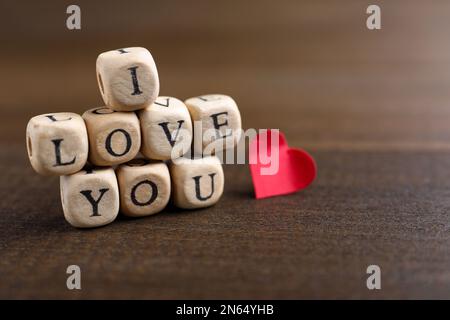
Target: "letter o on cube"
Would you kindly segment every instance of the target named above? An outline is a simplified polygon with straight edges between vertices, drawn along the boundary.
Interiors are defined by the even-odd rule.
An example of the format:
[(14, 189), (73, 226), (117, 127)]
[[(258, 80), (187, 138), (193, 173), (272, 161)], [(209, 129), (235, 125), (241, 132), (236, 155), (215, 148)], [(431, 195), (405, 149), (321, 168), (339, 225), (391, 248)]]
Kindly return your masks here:
[(96, 64), (97, 75), (97, 79), (101, 94), (105, 104), (115, 111), (131, 111), (141, 109), (153, 103), (159, 94), (159, 79), (156, 65), (152, 56), (147, 49), (139, 47), (131, 47), (104, 52), (98, 56)]
[(121, 212), (125, 215), (135, 217), (151, 215), (159, 212), (165, 208), (170, 198), (171, 187), (169, 171), (167, 165), (163, 162), (153, 162), (143, 159), (135, 159), (127, 163), (120, 165), (117, 169), (117, 175), (120, 192), (120, 202)]
[(45, 114), (36, 116), (30, 119), (27, 126), (26, 133), (28, 155), (32, 166), (36, 172), (45, 175), (65, 175), (74, 173), (82, 169), (86, 163), (88, 156), (88, 138), (86, 128), (83, 120), (78, 114), (66, 112), (61, 113)]
[(102, 226), (110, 223), (117, 217), (119, 210), (119, 190), (115, 173), (112, 168), (94, 168), (80, 171), (74, 174), (60, 177), (60, 184), (61, 200), (65, 218), (72, 226), (80, 228), (86, 228)]
[(93, 164), (99, 166), (112, 166), (132, 160), (136, 156), (139, 151), (141, 143), (140, 127), (139, 120), (134, 112), (117, 112), (104, 107), (87, 110), (82, 116), (86, 124), (89, 140), (89, 161)]
[(224, 186), (224, 176), (222, 166), (218, 158), (213, 155), (208, 157), (194, 159), (180, 158), (171, 163), (170, 170), (172, 181), (172, 198), (175, 205), (180, 208), (189, 209), (201, 208), (210, 206), (218, 202), (223, 192)]

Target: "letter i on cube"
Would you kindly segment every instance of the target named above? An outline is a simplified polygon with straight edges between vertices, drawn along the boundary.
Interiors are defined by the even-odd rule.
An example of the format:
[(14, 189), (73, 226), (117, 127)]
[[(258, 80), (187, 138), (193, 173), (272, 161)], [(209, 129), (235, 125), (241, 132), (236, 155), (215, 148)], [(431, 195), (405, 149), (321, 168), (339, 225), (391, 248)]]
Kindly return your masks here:
[(159, 94), (159, 79), (157, 69), (153, 57), (147, 49), (139, 47), (131, 47), (105, 52), (99, 55), (96, 62), (97, 78), (102, 97), (106, 105), (113, 110), (118, 111), (129, 111), (138, 110), (152, 104)]

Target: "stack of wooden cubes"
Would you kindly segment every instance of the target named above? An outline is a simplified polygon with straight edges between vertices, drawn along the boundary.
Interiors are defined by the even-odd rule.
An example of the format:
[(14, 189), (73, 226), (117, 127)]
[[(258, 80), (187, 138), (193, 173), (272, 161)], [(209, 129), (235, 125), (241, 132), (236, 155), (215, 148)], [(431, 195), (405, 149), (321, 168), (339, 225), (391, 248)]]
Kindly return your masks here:
[(82, 228), (102, 226), (114, 221), (119, 211), (128, 216), (138, 217), (151, 215), (163, 210), (171, 199), (177, 207), (188, 209), (202, 208), (215, 204), (223, 194), (224, 178), (221, 162), (210, 150), (215, 151), (236, 146), (241, 134), (241, 117), (235, 101), (227, 95), (211, 94), (190, 98), (183, 102), (176, 98), (167, 96), (158, 96), (160, 88), (158, 73), (153, 57), (146, 48), (132, 47), (104, 52), (98, 56), (96, 68), (98, 84), (105, 106), (90, 109), (81, 116), (75, 113), (65, 112), (38, 115), (29, 120), (26, 132), (28, 155), (32, 166), (39, 174), (60, 176), (60, 186), (61, 200), (65, 218), (73, 226)]

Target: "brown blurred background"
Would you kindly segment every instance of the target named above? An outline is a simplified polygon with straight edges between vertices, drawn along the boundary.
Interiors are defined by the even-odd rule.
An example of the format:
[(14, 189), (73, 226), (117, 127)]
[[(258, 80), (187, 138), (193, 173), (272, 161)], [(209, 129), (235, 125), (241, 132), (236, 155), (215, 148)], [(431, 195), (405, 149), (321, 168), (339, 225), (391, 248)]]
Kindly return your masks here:
[(232, 95), (238, 101), (246, 127), (287, 129), (290, 138), (312, 147), (334, 148), (338, 146), (369, 147), (382, 145), (405, 146), (427, 146), (448, 143), (447, 116), (450, 44), (447, 40), (449, 4), (444, 1), (376, 1), (382, 8), (382, 31), (369, 31), (365, 24), (368, 1), (284, 1), (280, 3), (264, 1), (78, 1), (82, 14), (82, 30), (67, 31), (65, 10), (71, 1), (40, 2), (10, 1), (2, 2), (0, 67), (2, 71), (0, 100), (4, 114), (0, 134), (0, 138), (22, 142), (27, 119), (35, 114), (65, 110), (82, 111), (102, 103), (95, 77), (95, 59), (100, 52), (125, 46), (143, 46), (151, 50), (157, 63), (161, 80), (161, 94), (184, 98), (208, 92), (222, 92)]
[[(63, 298), (291, 298), (450, 298), (450, 226), (449, 222), (450, 194), (450, 3), (445, 1), (180, 1), (129, 1), (3, 1), (0, 5), (0, 101), (2, 113), (0, 131), (2, 178), (0, 216), (0, 297)], [(95, 59), (100, 52), (128, 46), (144, 46), (152, 52), (160, 74), (161, 94), (184, 98), (207, 93), (224, 93), (233, 96), (238, 103), (245, 128), (281, 128), (292, 146), (305, 148), (317, 158), (320, 176), (310, 189), (294, 195), (260, 201), (252, 200), (250, 177), (245, 166), (227, 166), (225, 198), (213, 208), (187, 214), (177, 213), (139, 220), (122, 220), (105, 228), (87, 232), (71, 229), (63, 220), (58, 195), (58, 180), (33, 174), (26, 157), (25, 128), (28, 118), (41, 113), (63, 111), (80, 112), (102, 104), (95, 77)], [(82, 292), (65, 290), (65, 266), (76, 262), (87, 272)], [(365, 266), (379, 263), (383, 273), (383, 289), (376, 293), (365, 288)], [(381, 5), (382, 29), (374, 32), (366, 29), (367, 5)], [(80, 5), (82, 30), (66, 30), (66, 8), (70, 4)]]

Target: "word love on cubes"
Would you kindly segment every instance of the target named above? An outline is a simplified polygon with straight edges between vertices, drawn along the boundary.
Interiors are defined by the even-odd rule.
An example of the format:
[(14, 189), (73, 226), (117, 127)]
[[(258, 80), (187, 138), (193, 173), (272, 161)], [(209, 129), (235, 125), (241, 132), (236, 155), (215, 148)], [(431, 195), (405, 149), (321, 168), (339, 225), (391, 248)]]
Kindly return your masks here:
[[(96, 66), (98, 86), (105, 105), (89, 109), (81, 115), (70, 112), (58, 112), (39, 115), (30, 119), (26, 131), (26, 141), (29, 160), (34, 170), (40, 174), (60, 176), (60, 186), (61, 202), (65, 218), (73, 227), (86, 228), (102, 226), (113, 222), (119, 213), (133, 217), (142, 217), (161, 212), (169, 202), (180, 208), (193, 209), (211, 206), (218, 202), (224, 190), (224, 175), (220, 160), (211, 153), (204, 152), (212, 148), (216, 152), (236, 145), (240, 138), (241, 126), (240, 112), (234, 100), (229, 96), (217, 94), (206, 95), (190, 98), (184, 102), (174, 97), (158, 96), (160, 87), (158, 72), (153, 57), (146, 48), (130, 47), (105, 52), (98, 56)], [(210, 154), (200, 158), (192, 155)], [(207, 135), (209, 129), (215, 133)]]

